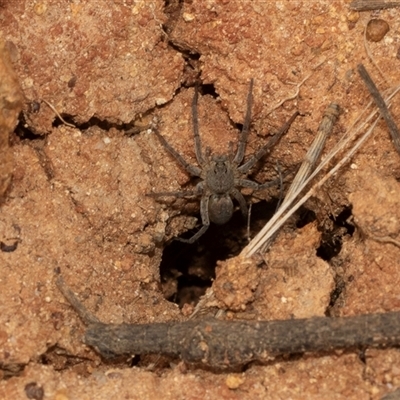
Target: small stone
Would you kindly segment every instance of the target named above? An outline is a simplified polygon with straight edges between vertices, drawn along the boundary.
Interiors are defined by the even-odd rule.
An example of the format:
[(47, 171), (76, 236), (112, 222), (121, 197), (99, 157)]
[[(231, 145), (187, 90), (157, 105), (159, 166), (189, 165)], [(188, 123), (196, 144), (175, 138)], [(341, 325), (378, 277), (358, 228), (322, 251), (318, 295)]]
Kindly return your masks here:
[(62, 390), (55, 394), (55, 395), (54, 399), (57, 400), (69, 400), (69, 398), (65, 392), (63, 391), (65, 390)]
[(44, 391), (42, 387), (40, 386), (35, 382), (31, 382), (26, 385), (24, 389), (26, 395), (28, 399), (38, 400), (42, 400), (44, 396)]
[(368, 23), (366, 30), (366, 36), (367, 40), (373, 42), (377, 42), (381, 41), (389, 30), (389, 26), (387, 22), (381, 19), (371, 19)]
[(167, 100), (166, 98), (159, 97), (161, 98), (156, 98), (156, 104), (159, 106), (164, 104), (168, 101)]
[(226, 379), (226, 384), (228, 388), (234, 390), (234, 389), (238, 389), (244, 382), (244, 378), (234, 374), (230, 374)]
[(356, 23), (359, 19), (359, 12), (355, 11), (350, 11), (347, 16), (347, 20), (351, 23)]
[(42, 3), (37, 3), (34, 7), (34, 11), (38, 16), (42, 15), (47, 11), (47, 7), (45, 3), (44, 2)]
[(192, 14), (188, 13), (183, 13), (183, 18), (185, 22), (190, 22), (194, 20), (195, 18), (196, 17)]

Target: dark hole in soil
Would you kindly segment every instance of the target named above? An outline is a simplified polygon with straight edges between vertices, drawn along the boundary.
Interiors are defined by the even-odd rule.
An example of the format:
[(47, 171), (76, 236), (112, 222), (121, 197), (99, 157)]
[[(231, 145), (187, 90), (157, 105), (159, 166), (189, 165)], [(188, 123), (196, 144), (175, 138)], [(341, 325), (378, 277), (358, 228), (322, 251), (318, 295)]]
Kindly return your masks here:
[(167, 21), (163, 24), (163, 27), (166, 33), (171, 33), (173, 30), (180, 16), (184, 1), (182, 0), (165, 0), (164, 3), (165, 4), (164, 8), (164, 12), (167, 17)]
[(331, 317), (335, 316), (334, 313), (334, 308), (337, 301), (338, 301), (342, 294), (345, 289), (345, 281), (344, 281), (342, 276), (336, 274), (335, 279), (335, 287), (332, 291), (330, 295), (330, 301), (325, 313), (326, 316)]
[[(248, 242), (247, 237), (247, 221), (238, 209), (227, 224), (220, 226), (212, 224), (206, 233), (193, 244), (188, 244), (176, 241), (172, 241), (164, 250), (162, 261), (160, 267), (160, 273), (164, 296), (170, 301), (177, 303), (181, 307), (187, 303), (195, 305), (215, 278), (215, 269), (217, 261), (238, 255)], [(251, 237), (253, 237), (271, 217), (276, 210), (277, 200), (268, 201), (262, 201), (252, 206), (251, 215)], [(184, 237), (188, 238), (196, 232), (196, 230), (187, 233)]]
[(213, 84), (204, 84), (199, 87), (200, 92), (203, 96), (206, 95), (210, 95), (214, 98), (218, 98), (219, 96), (217, 93)]
[[(17, 137), (22, 140), (35, 140), (40, 139), (43, 137), (42, 136), (35, 133), (31, 130), (26, 122), (26, 121), (24, 116), (22, 112), (19, 117), (19, 122), (15, 129), (14, 134), (15, 132), (16, 138)], [(10, 138), (12, 142), (12, 137), (10, 137)]]
[(70, 367), (80, 364), (85, 361), (89, 361), (86, 358), (77, 356), (70, 354), (64, 349), (56, 345), (52, 345), (54, 346), (49, 347), (45, 353), (40, 356), (39, 362), (44, 365), (50, 365), (55, 369), (53, 370), (59, 371), (64, 370)]
[[(335, 219), (332, 215), (330, 218), (333, 223), (332, 229), (323, 233), (321, 243), (316, 254), (324, 260), (329, 262), (331, 259), (339, 254), (342, 248), (343, 238), (346, 234), (351, 236), (354, 234), (355, 228), (352, 224), (348, 222), (352, 214), (352, 210), (351, 207), (345, 207), (342, 211)], [(335, 279), (335, 286), (330, 295), (330, 301), (325, 313), (325, 315), (330, 317), (335, 315), (335, 306), (340, 299), (346, 287), (346, 281), (342, 275), (336, 272)], [(333, 268), (336, 263), (332, 263)], [(349, 277), (349, 281), (351, 281), (351, 277)]]
[(240, 132), (241, 132), (243, 128), (243, 124), (239, 123), (235, 123), (234, 125), (236, 129)]
[(301, 228), (316, 220), (316, 216), (315, 212), (303, 206), (302, 205), (297, 213), (297, 216), (298, 214), (296, 225), (297, 228)]
[(190, 51), (182, 51), (181, 49), (181, 52), (186, 60), (194, 61), (198, 61), (199, 60), (201, 56), (200, 53), (198, 53)]
[[(92, 127), (97, 127), (104, 131), (109, 131), (110, 129), (114, 129), (125, 132), (126, 132), (136, 127), (133, 120), (131, 123), (127, 123), (119, 124), (110, 122), (106, 120), (102, 120), (96, 117), (92, 117), (87, 121), (83, 123), (79, 124), (75, 123), (71, 117), (63, 117), (66, 121), (74, 124), (79, 130), (84, 131), (88, 130)], [(58, 118), (54, 121), (53, 126), (58, 126), (64, 124)], [(137, 131), (140, 132), (140, 130)]]
[(352, 236), (354, 232), (355, 228), (348, 221), (352, 213), (351, 207), (346, 207), (336, 218), (332, 216), (330, 218), (333, 222), (333, 229), (322, 234), (322, 238), (321, 243), (317, 251), (316, 255), (326, 261), (329, 261), (340, 253), (342, 246), (342, 239), (344, 235), (348, 235)]
[(129, 364), (129, 368), (133, 368), (137, 366), (139, 365), (137, 364), (139, 364), (141, 360), (141, 356), (139, 355), (135, 355), (130, 359)]

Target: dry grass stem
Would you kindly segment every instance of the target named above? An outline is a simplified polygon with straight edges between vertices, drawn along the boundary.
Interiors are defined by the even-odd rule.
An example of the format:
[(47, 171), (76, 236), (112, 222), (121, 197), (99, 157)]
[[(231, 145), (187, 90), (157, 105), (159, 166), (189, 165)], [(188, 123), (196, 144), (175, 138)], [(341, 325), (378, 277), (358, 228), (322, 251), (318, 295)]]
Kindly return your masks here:
[(285, 98), (277, 103), (276, 105), (267, 112), (267, 115), (271, 114), (274, 111), (280, 107), (287, 101), (295, 99), (299, 94), (300, 88), (311, 76), (313, 74), (309, 74), (299, 83), (296, 85), (296, 89), (293, 95), (290, 96)]
[[(369, 103), (359, 115), (359, 116), (328, 155), (324, 158), (311, 175), (294, 191), (289, 189), (291, 196), (285, 199), (282, 205), (271, 219), (246, 247), (242, 251), (241, 255), (245, 257), (250, 257), (260, 250), (276, 233), (291, 215), (302, 205), (331, 177), (345, 164), (346, 164), (372, 133), (381, 116), (375, 117), (379, 110), (376, 108), (365, 117), (366, 113), (373, 103)], [(304, 189), (327, 164), (340, 152), (347, 148), (358, 136), (363, 129), (375, 118), (372, 124), (368, 129), (352, 146), (339, 162), (324, 176), (285, 214), (285, 213), (297, 197)], [(388, 102), (400, 89), (400, 85), (388, 91), (385, 101)]]
[(76, 126), (70, 123), (66, 122), (53, 105), (47, 101), (43, 99), (42, 101), (48, 105), (51, 109), (63, 123), (67, 126), (74, 128), (76, 128)]
[[(334, 125), (339, 116), (340, 108), (336, 103), (331, 103), (326, 110), (318, 129), (317, 134), (308, 151), (307, 152), (305, 157), (281, 205), (288, 201), (293, 202), (293, 195), (304, 183), (309, 176), (318, 160), (323, 150), (326, 140), (331, 133)], [(261, 253), (264, 253), (274, 239), (272, 235), (266, 243), (262, 246)]]
[(371, 51), (370, 50), (367, 39), (367, 24), (364, 29), (363, 41), (365, 50), (371, 62), (375, 67), (377, 69), (381, 76), (384, 80), (390, 87), (391, 83), (392, 82), (389, 82), (387, 78), (383, 72), (380, 68), (375, 60)]

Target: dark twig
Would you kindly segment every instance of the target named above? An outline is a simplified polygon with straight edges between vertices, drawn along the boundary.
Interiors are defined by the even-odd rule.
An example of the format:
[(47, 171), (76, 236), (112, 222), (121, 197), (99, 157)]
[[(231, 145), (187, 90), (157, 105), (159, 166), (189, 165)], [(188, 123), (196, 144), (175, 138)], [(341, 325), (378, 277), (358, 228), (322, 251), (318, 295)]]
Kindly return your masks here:
[(84, 339), (86, 344), (95, 348), (103, 357), (108, 358), (120, 355), (147, 354), (151, 353), (177, 356), (186, 362), (205, 365), (218, 368), (228, 368), (245, 364), (252, 361), (267, 361), (278, 355), (305, 352), (324, 352), (339, 349), (356, 348), (362, 346), (400, 346), (400, 312), (339, 318), (318, 317), (314, 318), (277, 321), (226, 321), (214, 319), (192, 320), (180, 322), (145, 324), (107, 324), (96, 322), (96, 318), (87, 312), (71, 290), (67, 288), (63, 280), (59, 278), (56, 283), (66, 298), (76, 310), (88, 326)]
[(388, 2), (381, 0), (355, 0), (350, 3), (349, 8), (356, 11), (365, 11), (376, 10), (387, 9), (396, 7), (400, 7), (400, 1)]
[(362, 64), (359, 64), (357, 68), (360, 75), (368, 89), (383, 118), (388, 126), (394, 145), (398, 153), (400, 154), (400, 133), (398, 128), (391, 115), (385, 102), (375, 84), (365, 68)]
[(75, 295), (72, 291), (65, 283), (61, 275), (57, 275), (56, 284), (59, 289), (64, 296), (75, 310), (79, 316), (86, 325), (96, 324), (101, 322), (96, 317), (87, 310)]

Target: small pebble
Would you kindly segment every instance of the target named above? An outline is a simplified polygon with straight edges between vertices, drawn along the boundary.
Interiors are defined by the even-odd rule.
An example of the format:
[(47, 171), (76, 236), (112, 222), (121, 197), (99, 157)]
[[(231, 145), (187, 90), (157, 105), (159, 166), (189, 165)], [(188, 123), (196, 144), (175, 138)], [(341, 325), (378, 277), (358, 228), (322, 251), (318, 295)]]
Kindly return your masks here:
[(45, 2), (41, 2), (43, 3), (37, 3), (34, 7), (34, 12), (39, 16), (43, 14), (47, 11), (47, 6)]
[(68, 82), (67, 84), (69, 88), (73, 88), (75, 86), (77, 79), (77, 77), (76, 76), (72, 76), (72, 77)]
[(233, 390), (237, 389), (244, 383), (244, 379), (243, 378), (239, 376), (234, 374), (231, 374), (227, 376), (226, 380), (226, 384), (229, 389)]
[(348, 15), (347, 16), (347, 20), (351, 23), (356, 23), (359, 19), (359, 12), (355, 11), (350, 11)]
[(35, 382), (30, 382), (24, 388), (26, 396), (29, 399), (38, 400), (42, 400), (44, 396), (44, 391), (42, 387), (40, 386)]
[(389, 30), (389, 26), (387, 22), (381, 19), (371, 19), (368, 23), (366, 31), (366, 36), (367, 40), (373, 42), (377, 42), (381, 41)]
[(195, 15), (193, 14), (187, 13), (183, 13), (183, 18), (185, 22), (190, 22), (194, 20), (195, 19)]

